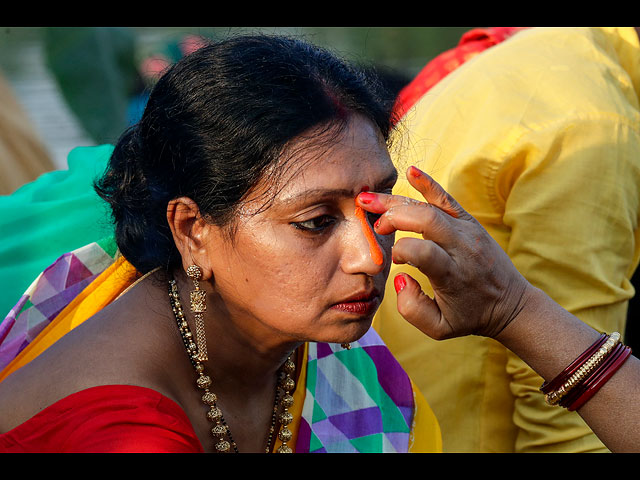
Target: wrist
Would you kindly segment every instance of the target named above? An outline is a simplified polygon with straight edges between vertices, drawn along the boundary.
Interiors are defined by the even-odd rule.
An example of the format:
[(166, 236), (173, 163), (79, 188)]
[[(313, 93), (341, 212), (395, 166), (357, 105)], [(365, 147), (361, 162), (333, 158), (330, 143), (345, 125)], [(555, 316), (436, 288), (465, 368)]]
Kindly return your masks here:
[(576, 358), (590, 345), (597, 339), (600, 333), (577, 318), (558, 304), (540, 289), (530, 285), (525, 294), (519, 310), (510, 323), (494, 338), (533, 368), (542, 378), (549, 379), (555, 377), (563, 368)]
[(511, 318), (507, 319), (503, 327), (493, 338), (509, 348), (516, 342), (520, 341), (535, 325), (537, 321), (535, 313), (541, 311), (546, 297), (543, 291), (527, 282), (520, 297), (519, 302), (512, 314)]

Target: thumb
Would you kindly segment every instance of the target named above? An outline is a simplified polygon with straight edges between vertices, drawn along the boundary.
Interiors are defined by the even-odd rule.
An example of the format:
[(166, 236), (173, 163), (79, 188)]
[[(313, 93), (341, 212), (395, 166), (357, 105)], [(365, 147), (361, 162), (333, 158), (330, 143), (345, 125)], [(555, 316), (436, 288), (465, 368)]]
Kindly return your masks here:
[(399, 273), (394, 279), (394, 284), (397, 294), (397, 308), (402, 317), (421, 331), (433, 339), (439, 340), (450, 338), (454, 331), (445, 319), (435, 300), (431, 298), (423, 292), (419, 283), (409, 275), (405, 273)]

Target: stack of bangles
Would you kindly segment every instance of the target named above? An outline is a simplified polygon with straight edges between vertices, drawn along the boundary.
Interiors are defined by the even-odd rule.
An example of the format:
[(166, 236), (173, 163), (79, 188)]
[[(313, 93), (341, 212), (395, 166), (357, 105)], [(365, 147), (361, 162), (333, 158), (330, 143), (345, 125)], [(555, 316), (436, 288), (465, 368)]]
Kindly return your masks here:
[(631, 349), (620, 342), (621, 336), (617, 331), (610, 335), (602, 334), (596, 342), (555, 378), (549, 382), (545, 382), (539, 389), (544, 393), (547, 404), (560, 406), (572, 411), (577, 410), (587, 402), (611, 377), (622, 365), (627, 359), (631, 353)]

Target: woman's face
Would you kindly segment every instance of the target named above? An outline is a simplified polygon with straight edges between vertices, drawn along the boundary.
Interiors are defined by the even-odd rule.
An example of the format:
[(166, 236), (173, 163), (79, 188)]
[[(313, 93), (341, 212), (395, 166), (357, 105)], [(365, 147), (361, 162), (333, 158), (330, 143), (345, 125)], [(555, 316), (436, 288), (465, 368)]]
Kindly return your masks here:
[[(383, 139), (371, 123), (359, 116), (353, 116), (337, 143), (329, 147), (305, 148), (306, 139), (293, 144), (291, 150), (304, 167), (283, 180), (282, 186), (269, 208), (258, 211), (262, 204), (260, 200), (249, 201), (241, 210), (232, 241), (221, 237), (208, 243), (207, 257), (214, 276), (212, 283), (216, 307), (227, 314), (242, 331), (261, 340), (266, 340), (270, 334), (275, 341), (320, 341), (340, 343), (356, 340), (368, 330), (374, 315), (381, 302), (390, 265), (393, 236), (374, 237), (384, 255), (382, 265), (375, 261), (370, 252), (371, 243), (356, 215), (355, 197), (363, 190), (390, 192), (398, 175), (391, 161)], [(370, 225), (377, 219), (369, 217)]]

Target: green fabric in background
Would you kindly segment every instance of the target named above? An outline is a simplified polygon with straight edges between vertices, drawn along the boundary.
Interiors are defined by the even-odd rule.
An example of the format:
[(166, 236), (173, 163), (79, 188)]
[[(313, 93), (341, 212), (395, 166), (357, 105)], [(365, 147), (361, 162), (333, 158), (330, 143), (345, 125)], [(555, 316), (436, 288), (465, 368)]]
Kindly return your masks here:
[(108, 206), (95, 192), (92, 185), (95, 178), (103, 174), (113, 149), (113, 145), (102, 145), (95, 147), (79, 147), (71, 151), (68, 157), (68, 170), (58, 170), (41, 175), (38, 179), (23, 186), (10, 195), (0, 196), (0, 289), (2, 293), (0, 302), (0, 322), (39, 274), (63, 254), (113, 234)]

